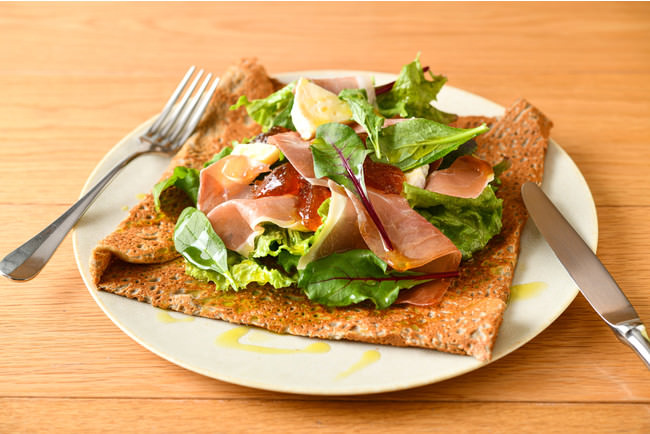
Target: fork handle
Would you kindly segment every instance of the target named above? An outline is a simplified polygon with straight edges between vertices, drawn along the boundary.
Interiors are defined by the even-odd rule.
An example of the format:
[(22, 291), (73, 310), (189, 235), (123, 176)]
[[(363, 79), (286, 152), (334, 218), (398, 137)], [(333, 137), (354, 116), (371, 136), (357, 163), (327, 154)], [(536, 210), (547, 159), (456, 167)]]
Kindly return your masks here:
[(36, 276), (47, 263), (67, 234), (76, 224), (97, 197), (119, 171), (135, 158), (144, 152), (135, 152), (117, 163), (106, 175), (63, 214), (39, 233), (9, 254), (0, 262), (0, 275), (16, 281), (27, 281)]

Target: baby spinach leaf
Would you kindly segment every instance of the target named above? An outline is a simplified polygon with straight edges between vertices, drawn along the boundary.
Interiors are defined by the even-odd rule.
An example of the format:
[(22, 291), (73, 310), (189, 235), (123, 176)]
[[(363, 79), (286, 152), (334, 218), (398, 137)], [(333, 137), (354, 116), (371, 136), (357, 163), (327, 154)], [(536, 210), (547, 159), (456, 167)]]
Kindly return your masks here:
[(419, 56), (414, 61), (404, 66), (392, 87), (389, 91), (377, 95), (377, 101), (380, 113), (387, 118), (398, 116), (403, 118), (412, 117), (424, 118), (447, 124), (455, 120), (457, 116), (434, 108), (430, 103), (435, 100), (440, 90), (446, 82), (446, 77), (428, 72), (432, 80), (427, 80), (419, 60)]
[(163, 191), (172, 186), (174, 186), (184, 191), (195, 205), (197, 201), (200, 180), (199, 171), (195, 169), (181, 166), (177, 166), (170, 177), (156, 184), (152, 190), (156, 210), (160, 210), (160, 196)]
[(477, 198), (460, 198), (437, 193), (410, 185), (405, 183), (403, 193), (412, 207), (436, 227), (458, 247), (462, 254), (464, 259), (470, 258), (473, 253), (484, 248), (490, 239), (501, 231), (502, 225), (502, 200), (495, 196), (493, 188), (489, 184)]
[(262, 99), (258, 99), (251, 101), (243, 94), (235, 104), (230, 107), (231, 110), (235, 110), (243, 106), (246, 107), (247, 112), (252, 119), (262, 126), (263, 131), (267, 131), (274, 126), (280, 126), (296, 131), (291, 118), (291, 111), (293, 104), (294, 97), (293, 93), (296, 83), (292, 82), (281, 89)]
[(437, 278), (454, 276), (458, 273), (421, 274), (389, 270), (387, 264), (369, 250), (358, 249), (340, 253), (336, 253), (309, 263), (299, 276), (298, 283), (310, 300), (329, 306), (346, 306), (370, 299), (380, 310), (390, 306), (397, 298), (400, 289), (410, 288), (418, 284)]
[(381, 158), (381, 151), (379, 145), (379, 135), (384, 123), (384, 117), (375, 113), (374, 107), (368, 102), (365, 90), (361, 89), (345, 89), (339, 93), (339, 98), (346, 102), (352, 111), (354, 121), (363, 126), (368, 134), (368, 138), (375, 152), (376, 158)]
[(384, 155), (379, 161), (394, 165), (405, 171), (430, 163), (446, 155), (455, 150), (464, 143), (489, 129), (485, 124), (471, 129), (465, 129), (450, 127), (437, 122), (426, 119), (415, 118), (400, 122), (382, 129), (382, 133), (379, 138), (382, 151)]
[(223, 276), (236, 291), (238, 287), (229, 270), (228, 261), (228, 251), (223, 242), (214, 230), (206, 215), (197, 209), (189, 206), (181, 213), (176, 224), (174, 232), (174, 242), (176, 250), (189, 262), (199, 269), (213, 271)]
[(337, 123), (329, 123), (317, 127), (316, 137), (311, 146), (313, 156), (315, 177), (328, 177), (357, 195), (380, 233), (384, 246), (389, 250), (393, 250), (392, 244), (384, 227), (369, 199), (366, 189), (363, 170), (363, 163), (370, 151), (366, 149), (362, 141), (351, 127)]

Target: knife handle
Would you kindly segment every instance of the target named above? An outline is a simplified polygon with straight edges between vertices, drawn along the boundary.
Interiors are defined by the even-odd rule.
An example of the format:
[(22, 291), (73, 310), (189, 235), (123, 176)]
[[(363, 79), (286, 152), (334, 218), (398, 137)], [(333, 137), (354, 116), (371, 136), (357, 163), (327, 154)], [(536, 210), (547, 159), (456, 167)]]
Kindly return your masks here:
[(614, 325), (612, 328), (619, 340), (631, 347), (644, 362), (647, 368), (650, 369), (650, 341), (645, 336), (643, 332), (646, 329), (639, 319), (632, 321), (627, 321)]

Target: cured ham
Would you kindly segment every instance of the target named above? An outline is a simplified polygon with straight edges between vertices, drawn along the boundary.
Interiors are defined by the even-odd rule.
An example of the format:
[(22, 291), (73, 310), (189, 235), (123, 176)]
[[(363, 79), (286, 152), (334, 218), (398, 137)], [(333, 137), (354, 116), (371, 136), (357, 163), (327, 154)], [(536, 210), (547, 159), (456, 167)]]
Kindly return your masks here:
[(433, 280), (413, 287), (409, 289), (405, 289), (401, 290), (395, 304), (410, 304), (420, 306), (429, 306), (438, 305), (444, 296), (451, 282), (446, 279), (442, 279), (438, 280)]
[(313, 185), (327, 186), (327, 180), (316, 178), (314, 173), (312, 153), (310, 147), (311, 143), (302, 139), (298, 133), (294, 132), (287, 132), (271, 136), (267, 139), (267, 143), (276, 146), (289, 161), (298, 172), (304, 178)]
[(368, 189), (368, 196), (389, 237), (394, 248), (390, 250), (385, 249), (378, 229), (370, 218), (361, 202), (355, 194), (346, 190), (348, 197), (352, 200), (357, 212), (359, 230), (368, 247), (380, 258), (386, 262), (395, 270), (402, 271), (413, 269), (429, 273), (433, 273), (456, 270), (460, 263), (462, 255), (456, 246), (443, 234), (423, 217), (411, 208), (405, 198), (396, 194), (384, 194), (372, 189)]
[(491, 165), (485, 161), (469, 155), (465, 155), (457, 158), (448, 168), (431, 172), (427, 179), (426, 188), (427, 190), (451, 196), (466, 198), (477, 198), (485, 188), (494, 178), (493, 170)]
[(324, 88), (337, 95), (344, 89), (365, 89), (369, 103), (373, 105), (376, 99), (375, 89), (371, 79), (366, 75), (358, 75), (356, 76), (352, 76), (333, 78), (319, 78), (311, 79), (312, 82)]
[(254, 199), (233, 199), (222, 203), (211, 210), (207, 215), (213, 228), (228, 249), (235, 251), (244, 256), (248, 256), (255, 246), (255, 238), (263, 232), (262, 222), (270, 222), (281, 227), (301, 230), (305, 230), (297, 214), (298, 197), (291, 195), (282, 196), (271, 196)]
[(250, 196), (251, 192), (250, 183), (262, 173), (269, 170), (269, 165), (258, 161), (244, 155), (233, 155), (231, 154), (202, 170), (200, 174), (200, 184), (197, 202), (197, 208), (207, 214), (218, 205), (234, 198), (244, 198)]

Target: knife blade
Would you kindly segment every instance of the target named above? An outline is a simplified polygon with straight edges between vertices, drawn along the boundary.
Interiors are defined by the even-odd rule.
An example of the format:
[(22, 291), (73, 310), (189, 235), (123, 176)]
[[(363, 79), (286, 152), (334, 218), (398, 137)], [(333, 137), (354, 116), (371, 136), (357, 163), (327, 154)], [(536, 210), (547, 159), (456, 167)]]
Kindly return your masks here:
[(621, 341), (631, 347), (650, 369), (650, 341), (645, 336), (645, 328), (634, 308), (609, 272), (591, 249), (569, 223), (537, 184), (527, 181), (521, 188), (522, 198), (530, 216), (538, 229), (592, 307), (607, 324)]

